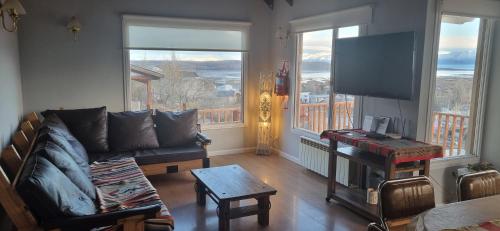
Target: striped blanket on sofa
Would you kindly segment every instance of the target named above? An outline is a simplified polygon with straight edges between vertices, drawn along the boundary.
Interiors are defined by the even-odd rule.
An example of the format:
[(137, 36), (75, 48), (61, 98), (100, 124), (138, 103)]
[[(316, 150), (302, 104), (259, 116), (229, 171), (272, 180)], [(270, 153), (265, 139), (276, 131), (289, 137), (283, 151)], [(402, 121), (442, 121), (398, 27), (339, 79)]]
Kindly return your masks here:
[(92, 179), (93, 183), (96, 187), (99, 200), (99, 205), (102, 213), (110, 212), (118, 210), (156, 204), (163, 205), (158, 218), (150, 220), (156, 224), (160, 222), (169, 225), (173, 228), (173, 218), (165, 205), (161, 200), (156, 190), (145, 176), (133, 158), (125, 158), (118, 160), (112, 160), (104, 162), (95, 162), (91, 164)]

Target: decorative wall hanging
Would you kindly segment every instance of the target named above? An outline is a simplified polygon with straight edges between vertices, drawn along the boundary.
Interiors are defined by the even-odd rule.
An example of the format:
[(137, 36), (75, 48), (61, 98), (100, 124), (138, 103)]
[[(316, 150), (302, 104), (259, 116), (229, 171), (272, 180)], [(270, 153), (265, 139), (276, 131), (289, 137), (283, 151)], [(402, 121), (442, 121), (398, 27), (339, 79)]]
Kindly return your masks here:
[(260, 76), (259, 87), (260, 91), (259, 96), (259, 112), (258, 135), (258, 140), (256, 152), (259, 155), (270, 155), (271, 153), (272, 140), (271, 137), (271, 110), (272, 102), (273, 80), (273, 73), (265, 74), (261, 73)]

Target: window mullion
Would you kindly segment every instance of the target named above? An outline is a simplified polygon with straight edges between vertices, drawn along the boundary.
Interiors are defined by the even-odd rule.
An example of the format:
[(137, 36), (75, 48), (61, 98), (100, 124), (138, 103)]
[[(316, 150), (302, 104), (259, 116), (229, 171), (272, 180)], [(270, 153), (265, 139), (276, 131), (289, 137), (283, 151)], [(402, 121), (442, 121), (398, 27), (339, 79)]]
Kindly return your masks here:
[(335, 100), (336, 96), (333, 89), (334, 89), (334, 72), (335, 72), (334, 68), (335, 56), (334, 57), (335, 51), (335, 42), (338, 35), (338, 29), (333, 29), (332, 32), (332, 46), (331, 53), (330, 82), (330, 97), (329, 102), (328, 125), (330, 129), (335, 129), (335, 125), (333, 121), (333, 119), (335, 116), (336, 111), (335, 110)]

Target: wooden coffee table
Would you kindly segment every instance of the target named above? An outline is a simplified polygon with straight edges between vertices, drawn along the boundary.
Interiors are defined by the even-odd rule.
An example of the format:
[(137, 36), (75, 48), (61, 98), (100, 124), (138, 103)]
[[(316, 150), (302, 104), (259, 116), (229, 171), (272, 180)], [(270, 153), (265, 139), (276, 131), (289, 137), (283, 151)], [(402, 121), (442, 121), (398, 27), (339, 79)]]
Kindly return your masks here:
[[(230, 219), (234, 219), (247, 216), (258, 215), (258, 223), (263, 226), (269, 225), (270, 196), (276, 194), (277, 190), (266, 184), (238, 165), (229, 165), (227, 166), (190, 170), (197, 180), (196, 184), (197, 200), (198, 205), (204, 206), (206, 202), (206, 195), (210, 196), (218, 206), (219, 230), (224, 231), (229, 230)], [(237, 201), (254, 198), (258, 203), (254, 205), (231, 208), (230, 201)]]

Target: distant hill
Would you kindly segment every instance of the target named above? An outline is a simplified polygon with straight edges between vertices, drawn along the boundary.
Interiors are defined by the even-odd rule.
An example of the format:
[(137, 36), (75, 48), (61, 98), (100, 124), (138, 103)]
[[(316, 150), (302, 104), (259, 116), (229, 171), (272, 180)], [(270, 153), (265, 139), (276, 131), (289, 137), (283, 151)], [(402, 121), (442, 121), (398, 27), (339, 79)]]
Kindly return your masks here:
[[(196, 70), (241, 70), (241, 61), (233, 60), (223, 60), (221, 61), (176, 61), (177, 65), (183, 70), (195, 71)], [(162, 66), (172, 61), (158, 60), (147, 60), (145, 61), (131, 60), (131, 64), (139, 65), (153, 70), (162, 68)]]

